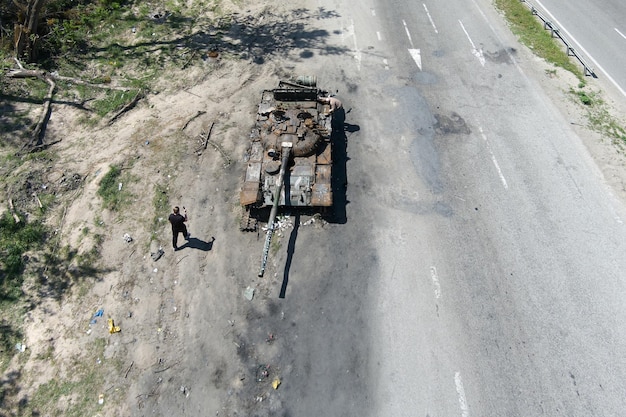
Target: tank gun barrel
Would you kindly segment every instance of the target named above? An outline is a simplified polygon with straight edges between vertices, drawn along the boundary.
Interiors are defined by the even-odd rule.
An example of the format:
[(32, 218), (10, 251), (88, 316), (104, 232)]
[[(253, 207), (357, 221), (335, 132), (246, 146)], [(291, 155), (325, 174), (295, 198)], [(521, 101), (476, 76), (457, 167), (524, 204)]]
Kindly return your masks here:
[(288, 164), (293, 144), (290, 142), (282, 142), (281, 147), (282, 159), (277, 181), (273, 203), (268, 222), (268, 228), (265, 241), (261, 266), (258, 276), (263, 277), (265, 270), (271, 241), (275, 228), (275, 219), (277, 212), (281, 193), (283, 185), (286, 168)]

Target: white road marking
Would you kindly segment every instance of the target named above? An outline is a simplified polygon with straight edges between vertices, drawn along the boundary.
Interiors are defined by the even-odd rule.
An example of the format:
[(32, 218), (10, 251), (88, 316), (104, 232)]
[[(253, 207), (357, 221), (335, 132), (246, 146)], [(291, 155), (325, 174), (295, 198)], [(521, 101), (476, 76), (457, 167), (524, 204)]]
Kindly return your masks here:
[(379, 31), (376, 31), (376, 34), (379, 41), (383, 40), (382, 39), (381, 35)]
[(421, 53), (419, 49), (408, 49), (409, 52), (412, 57), (416, 63), (421, 72), (422, 69), (421, 54)]
[(346, 38), (353, 37), (353, 43), (354, 57), (357, 62), (357, 70), (360, 71), (361, 67), (361, 62), (362, 56), (361, 52), (358, 48), (355, 31), (354, 21), (351, 19), (346, 31), (347, 35), (344, 36), (344, 31), (342, 31), (342, 41), (346, 42)]
[(405, 21), (403, 20), (402, 20), (405, 30), (411, 46), (411, 48), (414, 48), (414, 44), (413, 44), (410, 32), (409, 33), (408, 27)]
[(626, 39), (626, 35), (623, 34), (619, 29), (615, 28), (614, 28), (617, 33), (621, 36)]
[[(491, 30), (498, 40), (498, 42), (502, 45), (504, 44), (502, 40), (491, 24), (482, 10), (478, 5), (475, 0), (472, 1), (476, 7)], [(504, 48), (509, 58), (523, 77), (528, 81), (527, 77), (517, 62), (514, 56), (509, 52), (509, 48)]]
[(494, 155), (486, 135), (485, 135), (481, 126), (479, 126), (479, 130), (483, 139), (485, 141), (493, 163), (496, 169), (505, 189), (508, 189), (508, 185), (506, 180), (504, 176)]
[(431, 275), (432, 280), (435, 288), (435, 291), (434, 289), (436, 299), (439, 299), (441, 296), (441, 289), (436, 269), (433, 265), (430, 269)]
[(428, 18), (436, 34), (437, 33), (438, 35), (438, 31), (436, 26), (430, 14), (428, 9), (427, 8), (426, 4), (423, 4), (423, 6), (426, 12)]
[(470, 43), (472, 47), (472, 54), (477, 57), (479, 61), (484, 68), (486, 60), (485, 59), (481, 50), (478, 50), (470, 37), (461, 20), (459, 20), (459, 22)]
[(383, 59), (383, 63), (385, 68), (385, 70), (389, 70), (388, 60), (387, 59)]
[(459, 398), (459, 402), (461, 410), (461, 417), (469, 417), (469, 412), (467, 402), (463, 385), (461, 378), (460, 372), (455, 372), (455, 382), (457, 393)]
[(584, 53), (589, 59), (600, 71), (604, 73), (607, 79), (617, 88), (620, 93), (626, 97), (626, 92), (608, 73), (580, 44), (565, 28), (547, 9), (539, 0), (534, 0), (546, 13), (550, 17), (553, 22), (557, 24), (561, 31), (565, 33), (569, 39), (577, 45), (578, 49)]

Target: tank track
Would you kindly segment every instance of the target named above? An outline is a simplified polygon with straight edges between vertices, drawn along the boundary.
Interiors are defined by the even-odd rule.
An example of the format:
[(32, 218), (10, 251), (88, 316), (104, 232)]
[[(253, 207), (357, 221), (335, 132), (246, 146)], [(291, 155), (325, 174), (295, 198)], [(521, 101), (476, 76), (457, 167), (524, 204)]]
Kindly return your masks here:
[(240, 224), (240, 231), (256, 231), (258, 223), (257, 219), (251, 216), (250, 207), (242, 207), (242, 214)]

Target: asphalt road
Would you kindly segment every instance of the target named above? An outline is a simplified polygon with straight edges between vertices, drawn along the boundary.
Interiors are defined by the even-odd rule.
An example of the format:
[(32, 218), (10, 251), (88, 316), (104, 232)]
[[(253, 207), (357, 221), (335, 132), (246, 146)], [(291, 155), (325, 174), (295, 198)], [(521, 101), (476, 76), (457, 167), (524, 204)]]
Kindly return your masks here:
[(626, 98), (626, 4), (619, 0), (604, 0), (592, 2), (577, 0), (565, 2), (553, 0), (535, 0), (531, 2), (545, 15), (556, 23), (570, 40), (574, 42), (578, 51), (582, 51), (591, 60), (590, 65), (594, 67), (599, 77), (607, 79), (606, 85), (608, 89), (614, 89), (620, 94), (622, 99)]
[(327, 48), (307, 52), (293, 70), (315, 73), (323, 86), (338, 90), (347, 112), (345, 220), (320, 230), (302, 229), (291, 242), (286, 295), (276, 306), (286, 318), (285, 384), (280, 389), (282, 415), (383, 416), (619, 416), (624, 410), (623, 382), (626, 378), (625, 284), (626, 254), (625, 205), (613, 197), (584, 146), (537, 81), (526, 73), (534, 60), (524, 53), (488, 0), (415, 3), (365, 0), (357, 3), (320, 0), (308, 7), (319, 9), (318, 29), (329, 33)]

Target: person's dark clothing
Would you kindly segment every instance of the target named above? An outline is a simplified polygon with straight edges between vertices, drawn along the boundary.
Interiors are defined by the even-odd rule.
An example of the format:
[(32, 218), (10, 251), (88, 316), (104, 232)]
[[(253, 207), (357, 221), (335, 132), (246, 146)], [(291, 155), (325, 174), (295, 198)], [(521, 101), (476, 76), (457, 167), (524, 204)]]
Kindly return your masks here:
[(172, 240), (173, 248), (176, 249), (178, 248), (177, 243), (178, 239), (178, 235), (182, 232), (185, 239), (188, 239), (189, 235), (185, 223), (186, 219), (184, 215), (172, 213), (169, 217), (169, 220), (172, 226), (173, 237)]

